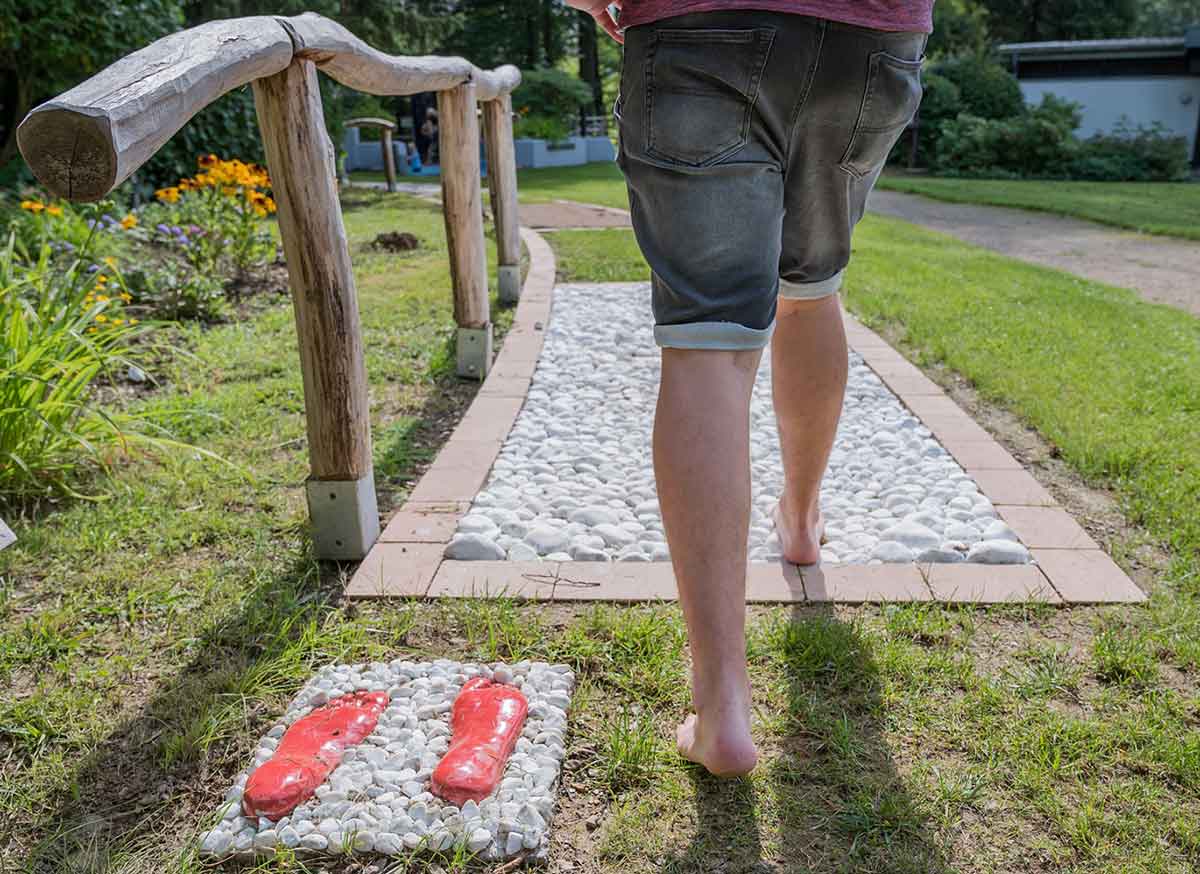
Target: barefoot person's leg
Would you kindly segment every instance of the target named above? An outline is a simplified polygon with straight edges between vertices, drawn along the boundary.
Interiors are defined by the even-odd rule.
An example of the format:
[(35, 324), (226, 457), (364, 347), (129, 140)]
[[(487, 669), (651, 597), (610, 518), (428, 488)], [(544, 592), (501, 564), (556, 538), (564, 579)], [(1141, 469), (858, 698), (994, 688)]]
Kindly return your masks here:
[(837, 294), (814, 299), (779, 299), (775, 335), (771, 349), (773, 398), (780, 438), (786, 486), (774, 518), (784, 558), (798, 564), (811, 564), (819, 560), (822, 529), (819, 507), (819, 491), (841, 413), (848, 368), (847, 347)]
[(750, 508), (749, 401), (761, 352), (671, 349), (663, 349), (663, 366), (654, 430), (654, 465), (662, 515), (689, 637), (693, 669), (693, 715), (677, 730), (679, 753), (718, 775), (745, 774), (755, 766), (756, 752), (750, 733), (750, 691), (745, 654), (745, 581)]

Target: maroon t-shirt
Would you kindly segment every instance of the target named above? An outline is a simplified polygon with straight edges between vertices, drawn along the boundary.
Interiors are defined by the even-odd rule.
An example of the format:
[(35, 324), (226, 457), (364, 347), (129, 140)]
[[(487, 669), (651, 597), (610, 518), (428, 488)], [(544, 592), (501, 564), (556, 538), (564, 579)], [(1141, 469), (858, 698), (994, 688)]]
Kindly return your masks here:
[(619, 24), (622, 28), (640, 25), (683, 14), (738, 9), (761, 10), (799, 14), (886, 31), (932, 32), (932, 0), (623, 0)]

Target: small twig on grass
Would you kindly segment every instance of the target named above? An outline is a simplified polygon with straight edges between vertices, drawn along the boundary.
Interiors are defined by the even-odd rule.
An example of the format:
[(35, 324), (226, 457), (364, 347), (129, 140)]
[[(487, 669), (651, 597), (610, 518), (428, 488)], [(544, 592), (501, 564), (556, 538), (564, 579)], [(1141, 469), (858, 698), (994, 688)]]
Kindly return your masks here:
[(521, 865), (530, 854), (529, 850), (523, 850), (516, 857), (493, 870), (493, 874), (508, 874), (521, 866)]

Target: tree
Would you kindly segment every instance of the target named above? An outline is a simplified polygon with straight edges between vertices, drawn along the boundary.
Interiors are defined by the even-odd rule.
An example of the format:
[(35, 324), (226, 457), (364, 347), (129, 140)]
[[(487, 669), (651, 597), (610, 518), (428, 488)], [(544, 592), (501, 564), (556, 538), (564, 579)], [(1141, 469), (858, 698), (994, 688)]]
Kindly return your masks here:
[(1133, 32), (1138, 16), (1138, 0), (987, 0), (990, 31), (997, 42), (1028, 42), (1058, 40), (1098, 39), (1128, 36)]
[(527, 70), (553, 66), (569, 55), (576, 30), (574, 10), (557, 0), (461, 0), (454, 6), (462, 20), (462, 29), (441, 45), (439, 51), (449, 54), (459, 54), (481, 67), (488, 68), (511, 62)]
[(986, 51), (991, 41), (987, 9), (977, 0), (937, 0), (933, 8), (933, 31), (928, 42), (927, 53), (934, 58), (965, 54), (979, 54)]
[(591, 114), (596, 115), (604, 115), (603, 84), (601, 78), (597, 29), (595, 19), (589, 14), (581, 10), (577, 10), (579, 69), (580, 78), (590, 86), (592, 93)]
[(1135, 34), (1146, 36), (1173, 36), (1181, 34), (1189, 27), (1200, 26), (1200, 0), (1143, 0), (1140, 7)]
[(180, 0), (40, 0), (36, 4), (23, 0), (0, 0), (0, 70), (5, 98), (0, 124), (4, 141), (0, 151), (0, 166), (8, 163), (16, 154), (15, 128), (32, 107), (78, 83), (124, 55), (184, 25)]

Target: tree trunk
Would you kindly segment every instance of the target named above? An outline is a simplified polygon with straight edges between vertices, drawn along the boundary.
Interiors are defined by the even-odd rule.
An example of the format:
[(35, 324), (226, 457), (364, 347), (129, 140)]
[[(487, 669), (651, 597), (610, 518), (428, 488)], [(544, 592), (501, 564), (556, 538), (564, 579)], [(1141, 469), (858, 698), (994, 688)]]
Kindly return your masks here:
[(593, 98), (591, 111), (593, 115), (603, 116), (605, 112), (603, 96), (603, 89), (600, 75), (598, 51), (598, 35), (595, 19), (587, 13), (577, 9), (579, 53), (579, 74), (581, 79), (591, 86)]

